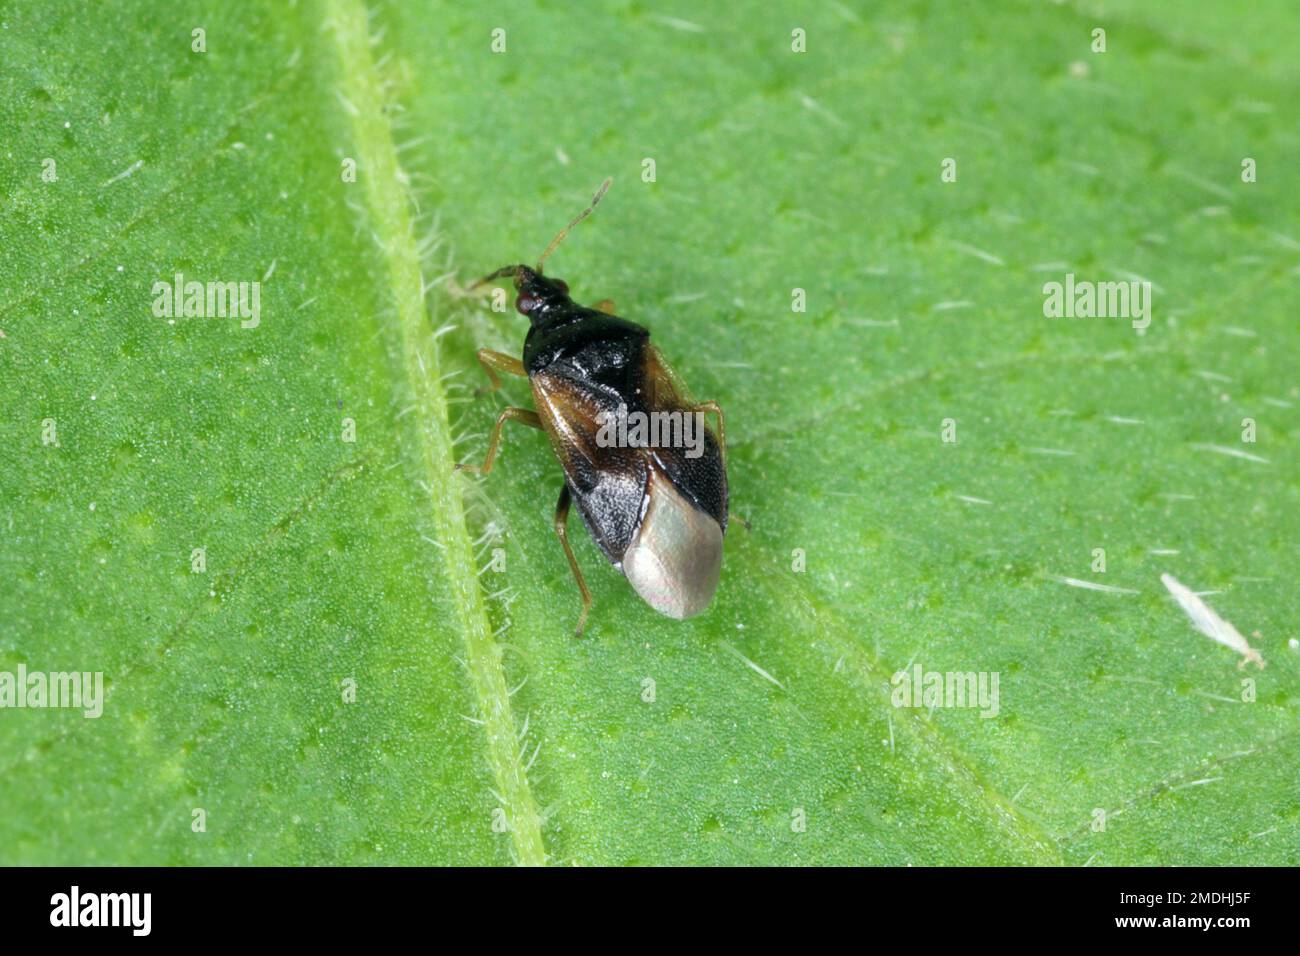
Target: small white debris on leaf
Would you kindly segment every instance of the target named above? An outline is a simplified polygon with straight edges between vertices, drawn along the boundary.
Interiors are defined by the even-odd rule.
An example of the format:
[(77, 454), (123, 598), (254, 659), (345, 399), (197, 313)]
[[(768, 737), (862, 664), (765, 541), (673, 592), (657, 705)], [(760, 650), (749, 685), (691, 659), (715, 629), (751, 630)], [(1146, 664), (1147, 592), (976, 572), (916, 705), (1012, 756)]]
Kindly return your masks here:
[(1241, 654), (1242, 659), (1237, 666), (1244, 668), (1247, 662), (1253, 662), (1262, 669), (1265, 663), (1259, 651), (1252, 647), (1234, 626), (1222, 618), (1195, 593), (1167, 573), (1162, 573), (1161, 581), (1189, 617), (1196, 629), (1213, 640)]

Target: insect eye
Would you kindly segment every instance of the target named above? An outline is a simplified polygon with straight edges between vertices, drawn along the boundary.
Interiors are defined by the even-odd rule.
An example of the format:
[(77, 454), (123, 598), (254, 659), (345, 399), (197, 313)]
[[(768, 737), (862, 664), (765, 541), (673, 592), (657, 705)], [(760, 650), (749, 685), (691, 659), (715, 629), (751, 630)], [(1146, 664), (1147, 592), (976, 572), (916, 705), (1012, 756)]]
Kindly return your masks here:
[(563, 280), (558, 279), (554, 280), (555, 284), (559, 289), (561, 293), (567, 295), (569, 292), (569, 285)]
[(537, 303), (537, 300), (527, 295), (521, 294), (517, 296), (516, 304), (516, 308), (519, 313), (526, 315), (532, 310)]

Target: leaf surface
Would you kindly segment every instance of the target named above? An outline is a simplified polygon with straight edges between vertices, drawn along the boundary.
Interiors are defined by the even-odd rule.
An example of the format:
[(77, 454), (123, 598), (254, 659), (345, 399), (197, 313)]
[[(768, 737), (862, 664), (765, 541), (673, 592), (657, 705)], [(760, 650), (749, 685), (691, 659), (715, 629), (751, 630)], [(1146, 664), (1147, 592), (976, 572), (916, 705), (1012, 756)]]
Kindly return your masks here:
[[(0, 861), (8, 863), (1291, 864), (1297, 863), (1297, 426), (1297, 202), (1294, 32), (1246, 29), (1211, 4), (1004, 5), (973, 18), (911, 2), (889, 5), (414, 5), (325, 0), (300, 4), (127, 5), (88, 17), (47, 3), (12, 4), (0, 18), (3, 218), (0, 222), (0, 493), (0, 671), (103, 671), (108, 686), (102, 718), (56, 709), (0, 709)], [(586, 638), (572, 638), (579, 600), (550, 522), (562, 474), (541, 434), (508, 430), (495, 471), (481, 481), (451, 471), (456, 460), (479, 460), (500, 407), (531, 402), (522, 380), (482, 397), (475, 348), (520, 353), (525, 320), (459, 293), (476, 275), (535, 256), (611, 173), (615, 188), (546, 264), (585, 303), (607, 298), (644, 325), (696, 394), (726, 408), (733, 513), (720, 591), (710, 613), (682, 624), (654, 615), (573, 522), (575, 547), (596, 601)], [(1044, 285), (1077, 279), (1152, 282), (1151, 322), (1044, 316)], [(155, 317), (153, 286), (179, 274), (200, 281), (261, 281), (261, 319)], [(998, 675), (997, 716), (969, 707), (895, 707), (891, 676), (913, 669)], [(1181, 580), (1262, 652), (1262, 671), (1197, 632), (1159, 578)], [(1094, 27), (1107, 29), (1107, 52), (1090, 51)], [(1294, 20), (1274, 2), (1260, 19)]]

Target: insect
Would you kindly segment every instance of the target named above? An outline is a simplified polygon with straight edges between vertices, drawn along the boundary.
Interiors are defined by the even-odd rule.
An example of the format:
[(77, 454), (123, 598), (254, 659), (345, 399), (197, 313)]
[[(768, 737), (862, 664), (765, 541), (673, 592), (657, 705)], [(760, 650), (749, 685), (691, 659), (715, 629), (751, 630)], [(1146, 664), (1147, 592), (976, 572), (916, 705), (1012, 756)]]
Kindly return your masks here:
[[(611, 183), (606, 179), (590, 205), (554, 238), (534, 267), (510, 264), (475, 282), (475, 288), (502, 277), (511, 277), (516, 291), (516, 310), (531, 320), (521, 359), (484, 348), (476, 353), (491, 383), (488, 393), (501, 387), (500, 373), (528, 377), (536, 410), (507, 406), (497, 418), (482, 465), (457, 465), (486, 475), (492, 470), (505, 422), (515, 422), (544, 430), (564, 470), (564, 482), (555, 511), (554, 526), (583, 600), (576, 635), (581, 636), (593, 600), (566, 534), (570, 506), (573, 501), (595, 542), (646, 603), (669, 617), (683, 620), (707, 609), (719, 580), (728, 511), (724, 418), (717, 402), (693, 402), (642, 326), (613, 314), (613, 305), (605, 300), (592, 309), (573, 302), (566, 281), (542, 275), (543, 263), (569, 232), (593, 211)], [(699, 425), (693, 448), (681, 447), (684, 442), (612, 442), (602, 428), (622, 414), (632, 421), (633, 414), (674, 413)], [(704, 424), (707, 413), (717, 414), (718, 437)]]

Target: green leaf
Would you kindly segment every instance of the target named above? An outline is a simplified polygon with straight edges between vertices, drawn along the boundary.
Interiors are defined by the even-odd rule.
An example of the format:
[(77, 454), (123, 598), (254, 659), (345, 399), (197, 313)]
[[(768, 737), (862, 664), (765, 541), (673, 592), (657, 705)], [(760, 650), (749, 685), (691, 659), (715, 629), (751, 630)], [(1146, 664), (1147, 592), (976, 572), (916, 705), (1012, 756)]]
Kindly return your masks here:
[[(1296, 49), (1279, 0), (1244, 27), (1217, 4), (1006, 5), (977, 19), (939, 13), (926, 3), (700, 7), (311, 3), (123, 4), (111, 11), (20, 1), (1, 13), (0, 434), (0, 672), (103, 672), (103, 711), (0, 708), (0, 863), (1192, 864), (1300, 862), (1296, 537), (1300, 511), (1296, 298), (1300, 197), (1291, 111)], [(461, 292), (476, 275), (534, 257), (611, 173), (615, 188), (546, 264), (585, 303), (607, 298), (644, 325), (696, 394), (726, 408), (733, 513), (720, 591), (706, 616), (675, 623), (649, 610), (573, 522), (575, 546), (596, 600), (586, 637), (573, 639), (579, 599), (550, 523), (562, 473), (541, 434), (508, 430), (496, 468), (483, 480), (452, 472), (456, 460), (479, 460), (500, 407), (531, 402), (522, 380), (481, 397), (477, 347), (520, 353), (525, 321)], [(1044, 283), (1151, 280), (1151, 320), (1045, 317)], [(260, 281), (260, 320), (154, 315), (155, 283)], [(997, 709), (894, 706), (896, 672), (996, 674)], [(1198, 631), (1159, 579), (1166, 572), (1196, 592), (1262, 654), (1263, 670)]]

